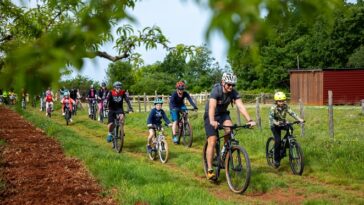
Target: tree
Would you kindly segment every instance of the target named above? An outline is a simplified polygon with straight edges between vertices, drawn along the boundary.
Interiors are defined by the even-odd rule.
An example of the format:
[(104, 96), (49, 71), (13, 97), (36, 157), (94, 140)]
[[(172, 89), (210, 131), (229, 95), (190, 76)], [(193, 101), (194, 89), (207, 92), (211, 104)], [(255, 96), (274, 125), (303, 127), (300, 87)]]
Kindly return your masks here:
[[(58, 82), (61, 76), (59, 71), (69, 65), (73, 66), (78, 69), (82, 68), (84, 58), (102, 57), (114, 62), (124, 59), (140, 63), (139, 55), (134, 51), (138, 47), (143, 46), (147, 49), (156, 48), (158, 44), (167, 47), (168, 41), (158, 27), (148, 27), (136, 33), (131, 25), (124, 25), (116, 29), (118, 36), (113, 36), (112, 29), (121, 19), (132, 18), (125, 13), (126, 8), (134, 8), (136, 0), (127, 0), (123, 1), (113, 0), (98, 1), (62, 0), (57, 1), (49, 0), (38, 1), (35, 8), (26, 8), (16, 5), (9, 0), (2, 0), (0, 4), (0, 16), (2, 20), (0, 24), (0, 78), (1, 86), (13, 85), (19, 88), (26, 86), (32, 91), (40, 90), (43, 86), (48, 86), (52, 82)], [(113, 56), (99, 49), (103, 44), (110, 41), (115, 43), (115, 47), (118, 52), (118, 56)]]
[(134, 73), (132, 65), (130, 63), (126, 62), (117, 61), (117, 62), (109, 64), (109, 65), (106, 72), (107, 80), (110, 87), (111, 87), (114, 82), (118, 81), (122, 82), (123, 86), (124, 89), (129, 90), (131, 86), (135, 83), (134, 77)]
[(363, 45), (358, 49), (349, 57), (348, 66), (351, 67), (360, 68), (364, 68), (364, 47)]

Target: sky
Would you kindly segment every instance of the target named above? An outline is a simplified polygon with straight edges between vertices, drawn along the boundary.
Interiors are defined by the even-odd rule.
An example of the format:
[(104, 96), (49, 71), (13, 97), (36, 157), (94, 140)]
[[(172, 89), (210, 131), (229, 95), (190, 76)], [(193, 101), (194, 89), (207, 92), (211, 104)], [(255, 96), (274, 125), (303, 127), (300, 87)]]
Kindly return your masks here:
[[(146, 27), (156, 26), (160, 27), (164, 35), (168, 38), (170, 47), (180, 44), (201, 46), (202, 45), (207, 44), (208, 48), (212, 51), (212, 55), (219, 63), (223, 67), (226, 61), (226, 57), (227, 45), (222, 36), (215, 32), (211, 37), (210, 42), (206, 42), (205, 35), (211, 13), (205, 8), (203, 8), (191, 0), (144, 0), (140, 2), (137, 2), (135, 9), (128, 12), (137, 19), (138, 22), (135, 26), (135, 30), (141, 30)], [(98, 57), (94, 59), (84, 59), (84, 65), (80, 74), (91, 79), (101, 82), (101, 81), (105, 80), (105, 71), (111, 61)], [(143, 49), (137, 49), (136, 51), (142, 54), (142, 57), (146, 65), (155, 63), (157, 61), (162, 61), (167, 54), (165, 50), (161, 48), (146, 51)], [(111, 47), (114, 46), (110, 43), (99, 49), (114, 55), (118, 53)], [(69, 78), (77, 75), (76, 70)], [(122, 24), (126, 23), (124, 20)]]

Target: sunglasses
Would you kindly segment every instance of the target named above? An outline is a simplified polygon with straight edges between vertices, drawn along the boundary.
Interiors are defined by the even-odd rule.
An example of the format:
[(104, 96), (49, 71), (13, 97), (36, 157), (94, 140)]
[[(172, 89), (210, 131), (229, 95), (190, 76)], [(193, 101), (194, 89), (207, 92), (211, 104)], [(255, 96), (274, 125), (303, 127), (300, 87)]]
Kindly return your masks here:
[(235, 87), (235, 84), (230, 84), (226, 83), (225, 85), (227, 85), (229, 87)]
[(280, 103), (286, 102), (283, 100), (278, 100), (275, 102)]

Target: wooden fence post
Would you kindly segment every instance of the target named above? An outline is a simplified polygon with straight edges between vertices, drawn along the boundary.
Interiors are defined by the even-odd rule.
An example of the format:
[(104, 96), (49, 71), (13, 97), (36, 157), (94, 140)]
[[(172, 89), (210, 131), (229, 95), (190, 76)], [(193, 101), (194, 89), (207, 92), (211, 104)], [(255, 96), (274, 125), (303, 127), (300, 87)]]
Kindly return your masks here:
[[(304, 119), (304, 104), (302, 100), (300, 98), (299, 100), (300, 114), (300, 118), (303, 119)], [(304, 124), (301, 124), (301, 137), (303, 137), (305, 132), (304, 131)]]
[(328, 92), (328, 104), (329, 120), (329, 134), (332, 139), (334, 138), (334, 131), (333, 114), (333, 93), (330, 89)]
[(138, 104), (139, 112), (141, 112), (141, 105), (140, 101), (140, 97), (139, 94), (137, 100)]
[(256, 119), (257, 125), (260, 130), (262, 130), (261, 119), (260, 110), (259, 97), (256, 97)]
[(144, 111), (147, 112), (146, 107), (146, 93), (144, 93), (144, 99), (143, 97), (144, 103)]
[(155, 99), (159, 98), (158, 97), (157, 90), (155, 90)]

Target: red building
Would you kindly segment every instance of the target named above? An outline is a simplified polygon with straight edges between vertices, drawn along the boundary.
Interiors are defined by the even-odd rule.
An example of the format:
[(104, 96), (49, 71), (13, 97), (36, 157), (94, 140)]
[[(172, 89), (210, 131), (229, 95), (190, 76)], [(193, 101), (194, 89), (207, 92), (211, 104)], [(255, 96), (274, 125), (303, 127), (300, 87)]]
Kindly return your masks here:
[(306, 105), (327, 105), (328, 101), (328, 92), (330, 89), (333, 93), (333, 102), (335, 105), (344, 104), (359, 104), (360, 100), (364, 99), (364, 69), (319, 69), (315, 70), (290, 70), (290, 81), (291, 103), (298, 103), (300, 98)]

